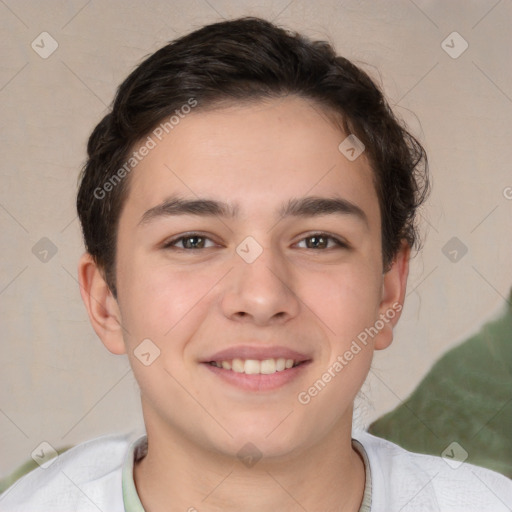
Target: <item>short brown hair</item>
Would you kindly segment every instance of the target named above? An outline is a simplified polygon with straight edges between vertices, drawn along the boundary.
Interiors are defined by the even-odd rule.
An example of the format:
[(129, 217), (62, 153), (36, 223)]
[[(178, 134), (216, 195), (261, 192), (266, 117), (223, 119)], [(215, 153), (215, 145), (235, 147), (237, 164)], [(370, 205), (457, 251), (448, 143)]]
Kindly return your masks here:
[[(195, 112), (223, 101), (242, 102), (293, 94), (316, 101), (329, 113), (340, 114), (345, 132), (356, 136), (365, 146), (365, 152), (372, 166), (382, 219), (382, 241), (383, 267), (387, 271), (404, 239), (412, 247), (418, 245), (416, 211), (427, 195), (429, 186), (427, 158), (423, 147), (396, 118), (380, 90), (365, 72), (345, 58), (338, 56), (332, 46), (324, 41), (313, 41), (300, 34), (290, 32), (260, 18), (246, 17), (209, 25), (171, 42), (144, 60), (118, 88), (111, 110), (94, 129), (88, 141), (88, 158), (81, 172), (77, 206), (86, 248), (103, 271), (112, 293), (116, 296), (115, 270), (117, 226), (130, 181), (128, 177), (112, 182), (129, 157), (134, 145), (193, 98), (197, 103)], [(107, 194), (104, 184), (111, 182)]]

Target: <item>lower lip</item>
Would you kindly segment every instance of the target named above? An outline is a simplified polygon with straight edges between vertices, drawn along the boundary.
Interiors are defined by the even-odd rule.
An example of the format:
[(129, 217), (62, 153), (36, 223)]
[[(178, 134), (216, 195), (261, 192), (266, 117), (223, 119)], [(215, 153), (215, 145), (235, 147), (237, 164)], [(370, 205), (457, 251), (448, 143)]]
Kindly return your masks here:
[(207, 363), (203, 363), (209, 370), (230, 384), (242, 389), (249, 391), (269, 391), (277, 389), (291, 382), (302, 374), (311, 361), (306, 361), (297, 366), (270, 374), (248, 374), (235, 372), (231, 370), (227, 370)]

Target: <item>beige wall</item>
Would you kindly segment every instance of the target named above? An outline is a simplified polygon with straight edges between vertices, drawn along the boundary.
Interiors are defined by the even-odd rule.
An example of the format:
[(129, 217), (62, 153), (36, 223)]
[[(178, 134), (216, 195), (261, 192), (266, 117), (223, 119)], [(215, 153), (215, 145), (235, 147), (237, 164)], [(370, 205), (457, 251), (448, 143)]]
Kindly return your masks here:
[[(31, 456), (31, 452), (43, 439), (56, 447), (76, 443), (103, 433), (142, 427), (137, 389), (125, 356), (113, 356), (103, 348), (89, 324), (76, 283), (76, 264), (82, 248), (74, 204), (77, 174), (85, 156), (86, 138), (112, 99), (116, 86), (143, 57), (182, 33), (207, 23), (248, 14), (260, 15), (318, 38), (329, 38), (343, 55), (360, 63), (382, 84), (391, 102), (424, 143), (429, 152), (434, 188), (429, 204), (422, 212), (427, 235), (423, 254), (413, 261), (407, 301), (393, 347), (375, 357), (373, 376), (365, 390), (369, 395), (362, 421), (366, 423), (391, 408), (408, 395), (438, 357), (502, 309), (512, 281), (510, 224), (512, 219), (512, 191), (512, 127), (512, 70), (510, 64), (512, 2), (508, 1), (322, 1), (294, 0), (248, 2), (231, 0), (69, 1), (6, 0), (0, 4), (1, 56), (0, 64), (1, 156), (0, 220), (2, 256), (0, 276), (1, 352), (0, 419), (0, 476)], [(45, 60), (30, 47), (33, 40), (45, 30), (58, 42), (58, 49)], [(455, 60), (442, 49), (441, 42), (456, 30), (470, 46)], [(457, 263), (450, 262), (441, 249), (455, 235), (468, 247), (468, 253)], [(58, 252), (44, 264), (32, 252), (34, 245), (44, 236), (51, 240)], [(448, 41), (454, 52), (462, 48), (460, 40)]]

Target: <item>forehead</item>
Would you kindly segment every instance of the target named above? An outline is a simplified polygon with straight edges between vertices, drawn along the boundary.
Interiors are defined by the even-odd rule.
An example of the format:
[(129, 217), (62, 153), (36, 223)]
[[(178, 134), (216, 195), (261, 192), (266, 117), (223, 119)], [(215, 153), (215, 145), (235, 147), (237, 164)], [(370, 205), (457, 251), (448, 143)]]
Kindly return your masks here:
[(160, 140), (151, 133), (152, 148), (131, 173), (126, 208), (144, 211), (177, 194), (183, 197), (206, 197), (236, 205), (239, 216), (262, 215), (287, 199), (308, 196), (340, 196), (358, 205), (369, 217), (379, 215), (377, 198), (373, 183), (373, 173), (364, 153), (351, 162), (338, 148), (347, 136), (317, 104), (295, 96), (207, 110), (198, 109), (184, 116)]

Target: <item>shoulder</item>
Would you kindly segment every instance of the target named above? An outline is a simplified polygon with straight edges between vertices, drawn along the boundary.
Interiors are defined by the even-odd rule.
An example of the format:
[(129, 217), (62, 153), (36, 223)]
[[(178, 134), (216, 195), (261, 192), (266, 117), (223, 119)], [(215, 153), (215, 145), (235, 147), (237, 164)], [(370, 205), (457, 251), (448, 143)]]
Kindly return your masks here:
[(53, 512), (75, 510), (82, 512), (99, 509), (112, 511), (123, 510), (122, 501), (122, 466), (131, 445), (136, 438), (134, 433), (101, 436), (80, 444), (68, 450), (57, 457), (45, 467), (39, 467), (17, 481), (0, 496), (0, 511), (5, 512)]
[(456, 444), (446, 452), (445, 458), (409, 452), (393, 443), (364, 432), (355, 432), (353, 437), (362, 444), (368, 456), (372, 480), (372, 510), (388, 510), (442, 512), (494, 512), (509, 511), (512, 503), (512, 481), (499, 473), (456, 460), (458, 448)]

